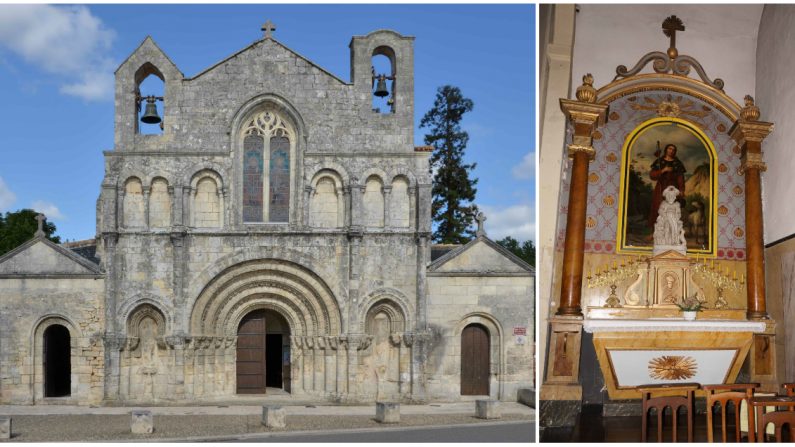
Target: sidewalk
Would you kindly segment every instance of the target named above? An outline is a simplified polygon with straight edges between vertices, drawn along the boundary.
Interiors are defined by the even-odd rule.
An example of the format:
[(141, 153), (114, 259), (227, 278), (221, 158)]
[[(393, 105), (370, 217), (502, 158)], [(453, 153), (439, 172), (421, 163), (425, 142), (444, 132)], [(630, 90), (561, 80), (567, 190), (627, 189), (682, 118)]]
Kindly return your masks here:
[[(159, 439), (217, 439), (221, 437), (232, 438), (242, 435), (256, 433), (263, 434), (285, 432), (329, 431), (453, 425), (495, 423), (474, 418), (475, 402), (460, 402), (422, 405), (401, 405), (401, 423), (385, 425), (374, 422), (375, 405), (340, 406), (332, 405), (286, 405), (287, 425), (286, 429), (269, 429), (261, 425), (261, 406), (252, 405), (157, 407), (90, 407), (49, 405), (31, 406), (0, 406), (0, 415), (13, 417), (13, 441), (101, 441), (124, 440), (152, 441)], [(131, 435), (129, 412), (134, 409), (145, 409), (153, 412), (155, 433), (148, 435)], [(535, 410), (515, 402), (501, 402), (501, 422), (520, 421), (535, 421)]]

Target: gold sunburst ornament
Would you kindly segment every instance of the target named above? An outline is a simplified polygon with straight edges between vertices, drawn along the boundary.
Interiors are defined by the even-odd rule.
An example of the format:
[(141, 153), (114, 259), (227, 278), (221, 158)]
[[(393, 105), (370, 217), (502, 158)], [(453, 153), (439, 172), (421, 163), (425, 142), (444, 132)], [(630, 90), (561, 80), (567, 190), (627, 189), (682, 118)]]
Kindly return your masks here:
[(689, 356), (661, 356), (650, 360), (648, 367), (649, 371), (649, 376), (654, 379), (661, 380), (682, 380), (691, 378), (696, 374), (697, 368), (697, 363), (695, 359)]

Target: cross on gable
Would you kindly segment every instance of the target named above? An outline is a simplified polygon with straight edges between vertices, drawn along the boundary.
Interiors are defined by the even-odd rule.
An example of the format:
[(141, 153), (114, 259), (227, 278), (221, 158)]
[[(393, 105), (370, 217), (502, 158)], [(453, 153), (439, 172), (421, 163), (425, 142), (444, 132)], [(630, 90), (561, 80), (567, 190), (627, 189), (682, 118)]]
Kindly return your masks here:
[(663, 31), (666, 36), (670, 37), (670, 48), (676, 48), (676, 31), (685, 31), (685, 28), (681, 19), (680, 19), (674, 15), (667, 17), (663, 22), (662, 27)]
[(276, 30), (276, 26), (272, 23), (270, 19), (269, 18), (263, 26), (262, 26), (261, 30), (265, 32), (265, 33), (264, 37), (268, 39), (272, 39), (272, 32)]
[(45, 235), (43, 228), (44, 221), (46, 218), (43, 214), (39, 213), (35, 218), (37, 221), (37, 230), (35, 234), (35, 237), (44, 237)]
[(484, 213), (483, 212), (479, 212), (476, 217), (477, 225), (478, 223), (478, 228), (476, 234), (478, 236), (485, 236), (486, 234), (484, 226), (484, 223), (487, 219)]

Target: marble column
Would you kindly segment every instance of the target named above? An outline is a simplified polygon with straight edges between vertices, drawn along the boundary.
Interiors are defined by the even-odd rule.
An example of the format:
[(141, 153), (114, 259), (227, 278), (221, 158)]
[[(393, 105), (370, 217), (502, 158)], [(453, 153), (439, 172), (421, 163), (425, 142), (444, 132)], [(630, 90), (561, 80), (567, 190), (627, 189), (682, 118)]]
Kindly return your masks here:
[(747, 278), (747, 319), (768, 319), (766, 308), (763, 224), (761, 186), (761, 173), (767, 169), (762, 156), (762, 142), (773, 129), (773, 124), (757, 121), (760, 115), (759, 107), (755, 106), (752, 96), (745, 96), (745, 106), (740, 112), (741, 117), (734, 124), (729, 132), (733, 140), (737, 143), (741, 150), (742, 169), (745, 179), (745, 207)]
[(592, 144), (594, 130), (605, 121), (608, 105), (596, 104), (596, 91), (592, 85), (593, 79), (590, 74), (583, 77), (583, 85), (578, 88), (576, 94), (577, 100), (560, 99), (560, 107), (574, 128), (573, 142), (567, 146), (569, 157), (573, 160), (572, 165), (565, 240), (564, 245), (561, 293), (557, 315), (581, 316), (581, 300), (588, 181), (589, 163), (595, 158), (595, 151)]

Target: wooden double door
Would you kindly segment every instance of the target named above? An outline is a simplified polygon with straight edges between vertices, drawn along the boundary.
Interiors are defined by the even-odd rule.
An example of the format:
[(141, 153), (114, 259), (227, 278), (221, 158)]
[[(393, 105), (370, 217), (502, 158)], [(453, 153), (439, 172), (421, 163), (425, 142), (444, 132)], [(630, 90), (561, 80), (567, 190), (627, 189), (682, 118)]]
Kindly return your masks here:
[(472, 324), (465, 327), (461, 336), (461, 395), (489, 395), (490, 353), (490, 340), (488, 330), (483, 326), (479, 324)]
[(250, 313), (240, 322), (238, 333), (236, 359), (237, 394), (265, 394), (267, 387), (282, 388), (286, 391), (290, 392), (290, 372), (289, 333), (267, 333), (269, 316), (267, 311), (258, 310)]

